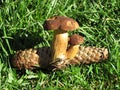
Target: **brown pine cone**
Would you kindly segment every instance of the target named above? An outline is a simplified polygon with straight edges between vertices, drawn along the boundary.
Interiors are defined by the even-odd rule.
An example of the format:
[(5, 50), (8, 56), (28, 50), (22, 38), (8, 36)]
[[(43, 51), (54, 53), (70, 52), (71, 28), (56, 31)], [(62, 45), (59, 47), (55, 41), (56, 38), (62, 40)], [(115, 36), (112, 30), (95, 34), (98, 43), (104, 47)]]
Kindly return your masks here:
[(36, 67), (40, 67), (39, 61), (39, 57), (37, 53), (36, 55), (37, 51), (36, 50), (30, 49), (28, 50), (23, 50), (25, 51), (20, 50), (16, 52), (16, 53), (11, 61), (11, 63), (13, 66), (14, 67), (20, 70), (25, 69), (31, 69), (31, 70), (35, 68)]
[(12, 65), (16, 68), (20, 70), (24, 69), (28, 69), (32, 70), (38, 68), (42, 68), (50, 70), (52, 69), (54, 70), (58, 69), (62, 69), (62, 68), (66, 67), (66, 65), (80, 64), (81, 63), (87, 64), (95, 62), (99, 62), (108, 58), (108, 50), (104, 48), (90, 47), (91, 46), (86, 47), (84, 46), (80, 46), (79, 48), (79, 52), (77, 54), (73, 59), (57, 60), (54, 62), (52, 62), (51, 48), (49, 47), (45, 47), (37, 49), (22, 50), (18, 51), (17, 52), (14, 56), (12, 60), (11, 61)]
[(88, 46), (89, 47), (81, 46), (80, 45), (78, 53), (76, 55), (73, 59), (60, 60), (56, 60), (56, 62), (52, 62), (52, 64), (50, 65), (54, 66), (54, 70), (62, 69), (63, 68), (67, 66), (68, 65), (78, 65), (82, 63), (87, 64), (98, 62), (100, 62), (107, 59), (108, 57), (108, 50), (105, 48), (100, 48)]
[(25, 69), (30, 69), (31, 70), (39, 68), (47, 68), (51, 59), (51, 51), (49, 47), (42, 47), (44, 48), (34, 49), (30, 49), (21, 51), (23, 50), (21, 50), (17, 51), (13, 58), (12, 57), (11, 63), (13, 66), (14, 67), (20, 70)]
[(76, 56), (72, 59), (71, 59), (69, 63), (72, 64), (78, 64), (82, 63), (87, 64), (95, 62), (100, 62), (107, 59), (108, 57), (108, 50), (105, 48), (100, 48), (88, 46), (89, 47), (81, 46), (79, 47), (79, 51)]

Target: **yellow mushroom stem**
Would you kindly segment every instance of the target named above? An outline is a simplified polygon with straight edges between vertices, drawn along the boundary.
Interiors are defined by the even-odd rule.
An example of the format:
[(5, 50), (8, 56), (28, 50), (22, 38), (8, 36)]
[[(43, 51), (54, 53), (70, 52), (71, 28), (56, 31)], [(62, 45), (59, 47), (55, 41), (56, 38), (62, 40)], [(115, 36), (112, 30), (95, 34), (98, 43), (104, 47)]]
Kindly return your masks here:
[(55, 33), (53, 42), (52, 49), (53, 50), (52, 53), (52, 60), (54, 61), (58, 59), (65, 59), (66, 57), (66, 53), (68, 42), (68, 33), (65, 31), (60, 30), (56, 30)]
[(81, 45), (71, 45), (68, 49), (66, 55), (66, 56), (68, 59), (69, 60), (75, 57), (79, 50), (79, 46)]
[(69, 46), (66, 52), (66, 57), (67, 59), (71, 59), (75, 57), (79, 50), (80, 44), (84, 43), (84, 37), (83, 37), (79, 35), (75, 34), (69, 37), (69, 41), (68, 41), (70, 45)]

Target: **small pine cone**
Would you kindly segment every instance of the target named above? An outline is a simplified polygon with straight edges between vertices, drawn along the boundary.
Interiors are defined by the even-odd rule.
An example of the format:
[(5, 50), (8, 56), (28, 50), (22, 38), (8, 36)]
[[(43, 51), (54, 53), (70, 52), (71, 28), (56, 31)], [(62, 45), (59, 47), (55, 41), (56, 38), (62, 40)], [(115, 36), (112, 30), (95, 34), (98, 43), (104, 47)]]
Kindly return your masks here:
[(11, 63), (13, 66), (14, 67), (18, 69), (18, 70), (27, 69), (31, 70), (39, 68), (47, 68), (49, 65), (49, 63), (51, 59), (51, 51), (49, 47), (44, 47), (42, 48), (34, 49), (22, 50), (24, 51), (21, 50), (17, 51), (13, 58), (12, 57)]
[(11, 63), (13, 66), (14, 67), (20, 70), (25, 69), (30, 69), (31, 70), (35, 68), (36, 67), (40, 67), (39, 62), (39, 56), (35, 53), (37, 53), (37, 50), (30, 49), (28, 50), (23, 50), (25, 51), (20, 50), (16, 52), (16, 53), (11, 61)]
[(70, 60), (69, 64), (78, 64), (82, 63), (87, 64), (95, 62), (101, 62), (102, 60), (106, 60), (108, 57), (108, 50), (105, 48), (100, 48), (88, 46), (89, 47), (81, 46), (79, 48), (79, 52), (77, 54), (74, 58)]

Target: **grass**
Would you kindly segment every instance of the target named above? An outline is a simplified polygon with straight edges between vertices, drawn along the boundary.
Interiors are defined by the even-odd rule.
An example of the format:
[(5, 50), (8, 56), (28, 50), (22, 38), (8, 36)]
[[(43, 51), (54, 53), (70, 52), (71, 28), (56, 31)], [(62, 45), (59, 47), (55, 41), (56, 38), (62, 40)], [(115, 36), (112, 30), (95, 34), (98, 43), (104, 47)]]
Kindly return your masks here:
[[(119, 54), (120, 48), (120, 0), (1, 0), (0, 3), (0, 89), (3, 90), (60, 90), (98, 90), (120, 90), (120, 52)], [(45, 20), (54, 15), (58, 15), (67, 16), (76, 19), (80, 25), (79, 29), (75, 31), (70, 33), (71, 34), (75, 33), (85, 35), (85, 44), (83, 45), (89, 46), (106, 47), (109, 51), (109, 59), (104, 62), (87, 65), (71, 66), (61, 71), (46, 73), (41, 70), (34, 72), (26, 70), (25, 74), (21, 74), (13, 68), (11, 68), (9, 60), (12, 56), (17, 50), (22, 49), (34, 47), (50, 46), (51, 41), (53, 36), (53, 32), (44, 30), (42, 25)]]

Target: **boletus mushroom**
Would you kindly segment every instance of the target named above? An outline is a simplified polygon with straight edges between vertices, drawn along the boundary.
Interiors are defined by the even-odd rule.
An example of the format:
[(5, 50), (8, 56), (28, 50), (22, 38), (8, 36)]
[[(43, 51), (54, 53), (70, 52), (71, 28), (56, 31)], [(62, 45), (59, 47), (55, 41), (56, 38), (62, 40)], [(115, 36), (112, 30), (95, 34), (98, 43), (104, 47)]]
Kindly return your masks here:
[(83, 44), (84, 42), (84, 37), (76, 34), (75, 34), (69, 37), (69, 46), (67, 50), (66, 55), (67, 59), (71, 59), (75, 57), (79, 50), (80, 44)]
[(68, 31), (72, 31), (78, 28), (79, 26), (79, 25), (74, 19), (62, 16), (54, 16), (50, 18), (45, 21), (44, 25), (44, 29), (47, 30), (54, 30), (54, 38), (52, 48), (52, 60), (54, 61), (60, 59), (65, 59), (66, 57), (66, 52), (68, 44)]
[[(53, 45), (50, 47), (44, 47), (37, 49), (33, 49), (23, 50), (17, 51), (15, 55), (13, 57), (11, 61), (12, 65), (16, 68), (20, 70), (24, 69), (28, 69), (32, 70), (38, 68), (43, 68), (48, 69), (52, 67), (50, 66), (55, 66), (55, 68), (62, 68), (67, 65), (71, 64), (77, 64), (84, 63), (86, 64), (94, 62), (99, 62), (108, 58), (108, 50), (105, 48), (90, 47), (90, 46), (87, 47), (79, 45), (82, 44), (84, 42), (84, 38), (82, 36), (74, 35), (71, 36), (69, 42), (69, 47), (68, 44), (68, 31), (72, 31), (78, 28), (79, 26), (79, 24), (74, 20), (70, 18), (61, 16), (55, 16), (46, 20), (44, 24), (44, 28), (47, 30), (54, 30), (55, 33), (54, 34)], [(61, 61), (59, 63), (59, 60), (63, 60)]]

